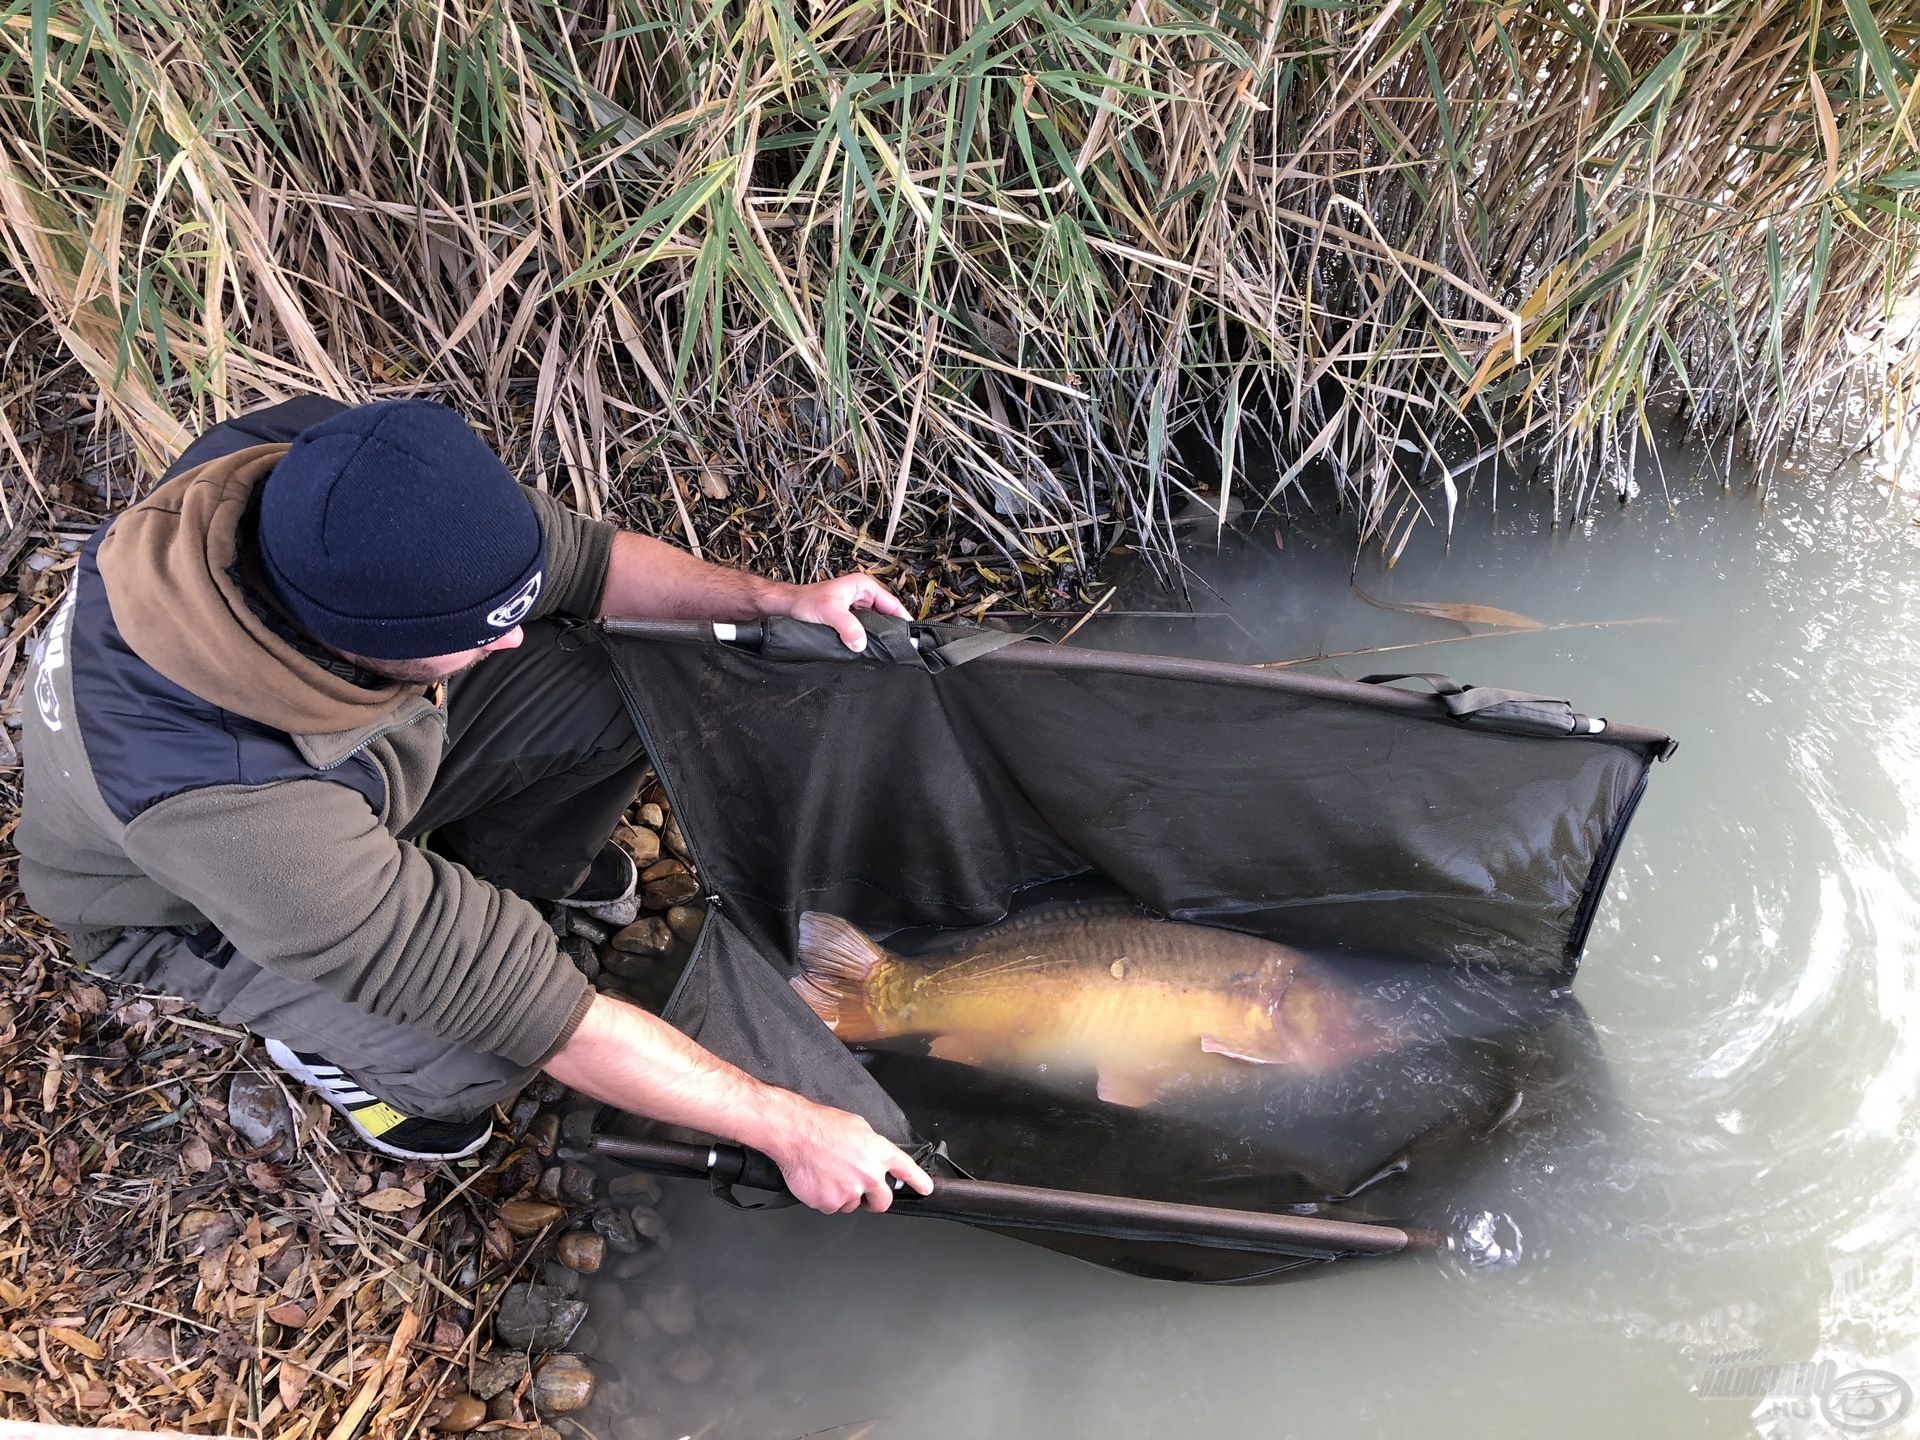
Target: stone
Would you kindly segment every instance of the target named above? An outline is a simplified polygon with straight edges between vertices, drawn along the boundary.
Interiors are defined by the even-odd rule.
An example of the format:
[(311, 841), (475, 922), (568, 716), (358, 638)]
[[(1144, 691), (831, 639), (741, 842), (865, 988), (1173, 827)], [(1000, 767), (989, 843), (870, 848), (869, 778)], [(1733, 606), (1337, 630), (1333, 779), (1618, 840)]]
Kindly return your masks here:
[(663, 1217), (650, 1205), (643, 1204), (632, 1207), (628, 1213), (630, 1222), (637, 1238), (657, 1244), (664, 1244), (667, 1238), (667, 1227)]
[[(612, 1272), (614, 1279), (623, 1282), (630, 1282), (643, 1276), (656, 1267), (662, 1258), (659, 1249), (655, 1247), (643, 1250), (638, 1254), (625, 1257), (616, 1263)], [(633, 1314), (641, 1313), (636, 1310)]]
[(656, 911), (665, 910), (693, 899), (700, 894), (700, 884), (692, 875), (680, 874), (666, 876), (647, 884), (641, 892), (641, 902), (647, 910)]
[(626, 1212), (616, 1208), (606, 1207), (595, 1211), (591, 1218), (593, 1232), (615, 1251), (622, 1254), (634, 1254), (641, 1248), (630, 1219)]
[(513, 1104), (509, 1111), (509, 1125), (514, 1134), (524, 1134), (539, 1115), (539, 1103), (524, 1093)]
[(597, 1197), (598, 1177), (591, 1168), (578, 1162), (568, 1162), (562, 1167), (561, 1196), (567, 1203), (578, 1206), (591, 1205)]
[(584, 1150), (591, 1141), (600, 1111), (599, 1104), (588, 1104), (571, 1109), (564, 1115), (561, 1125), (561, 1139), (564, 1144), (577, 1150)]
[(570, 1344), (575, 1352), (588, 1355), (596, 1355), (600, 1349), (600, 1334), (591, 1320), (577, 1329)]
[(295, 1123), (284, 1093), (274, 1079), (249, 1071), (240, 1071), (230, 1082), (227, 1102), (229, 1123), (254, 1150), (263, 1151), (270, 1148), (285, 1155), (291, 1155)]
[(661, 846), (660, 836), (653, 830), (634, 826), (624, 826), (618, 833), (617, 837), (639, 867), (644, 868), (659, 857)]
[(626, 900), (612, 901), (585, 908), (588, 915), (614, 930), (632, 923), (639, 913), (639, 902), (630, 896)]
[(622, 929), (613, 936), (610, 943), (614, 950), (628, 955), (658, 956), (670, 949), (673, 941), (673, 934), (669, 922), (653, 915), (649, 915)]
[(543, 1158), (551, 1158), (558, 1144), (560, 1129), (560, 1116), (551, 1112), (544, 1112), (536, 1117), (527, 1127), (526, 1139)]
[(560, 1198), (560, 1187), (564, 1171), (562, 1166), (556, 1165), (547, 1168), (542, 1174), (535, 1190), (540, 1199), (549, 1202), (557, 1202)]
[(567, 1414), (583, 1409), (592, 1398), (597, 1378), (579, 1356), (572, 1354), (556, 1354), (544, 1361), (537, 1370), (528, 1395), (540, 1415)]
[(651, 1174), (636, 1171), (617, 1175), (609, 1181), (606, 1192), (609, 1199), (619, 1204), (657, 1203), (663, 1194), (657, 1179)]
[(571, 918), (570, 925), (571, 936), (587, 940), (592, 945), (597, 946), (604, 943), (608, 937), (608, 932), (604, 925), (595, 920), (575, 913)]
[(675, 1348), (665, 1359), (663, 1367), (671, 1378), (685, 1385), (697, 1385), (704, 1381), (712, 1371), (714, 1363), (712, 1353), (704, 1346), (694, 1343)]
[(567, 1212), (559, 1205), (538, 1201), (514, 1200), (501, 1205), (498, 1210), (499, 1217), (511, 1233), (520, 1237), (531, 1236), (552, 1224), (565, 1218)]
[(540, 1158), (528, 1149), (514, 1151), (498, 1168), (495, 1195), (515, 1196), (534, 1188), (539, 1180), (543, 1169)]
[(562, 1235), (556, 1247), (556, 1257), (561, 1265), (578, 1274), (589, 1275), (597, 1273), (604, 1261), (607, 1247), (604, 1236), (588, 1231), (573, 1231)]
[(696, 1327), (697, 1315), (694, 1293), (685, 1282), (651, 1290), (642, 1300), (642, 1308), (664, 1334), (677, 1337), (687, 1335)]
[(706, 913), (704, 905), (694, 904), (683, 904), (670, 907), (665, 914), (666, 923), (675, 936), (689, 945), (694, 943), (704, 923)]
[(610, 984), (603, 978), (600, 988), (625, 995), (634, 995), (638, 983), (647, 976), (659, 962), (658, 956), (608, 948), (605, 957), (605, 973), (615, 978)]
[[(570, 962), (590, 981), (600, 973), (601, 965), (597, 944), (605, 939), (608, 932), (603, 926), (594, 925), (598, 938), (594, 940), (579, 932), (562, 942), (560, 948)], [(575, 921), (576, 926), (583, 922)]]
[(612, 1440), (671, 1440), (671, 1433), (663, 1422), (653, 1416), (627, 1414), (615, 1421), (611, 1431)]
[(494, 1396), (486, 1405), (486, 1416), (491, 1422), (519, 1422), (523, 1420), (522, 1408), (519, 1400), (512, 1390), (506, 1390)]
[(644, 1342), (656, 1339), (660, 1331), (653, 1321), (640, 1309), (636, 1308), (625, 1313), (621, 1318), (621, 1328), (631, 1339)]
[(668, 857), (657, 861), (641, 872), (640, 879), (643, 884), (673, 875), (680, 875), (690, 873), (686, 864), (678, 858)]
[(656, 832), (662, 829), (666, 822), (666, 816), (661, 806), (655, 803), (648, 803), (640, 806), (638, 812), (639, 824)]
[(544, 1263), (541, 1269), (541, 1282), (570, 1296), (577, 1296), (583, 1281), (580, 1274), (555, 1260), (551, 1260)]
[(669, 816), (662, 832), (663, 843), (670, 852), (683, 858), (690, 858), (690, 852), (676, 817)]
[(566, 1099), (571, 1092), (563, 1083), (549, 1076), (542, 1074), (528, 1084), (525, 1091), (543, 1106), (553, 1106)]
[(488, 1418), (488, 1406), (473, 1394), (460, 1393), (455, 1395), (442, 1403), (435, 1420), (435, 1428), (443, 1433), (460, 1434), (473, 1430)]
[(508, 1351), (490, 1351), (474, 1362), (470, 1378), (471, 1387), (474, 1393), (484, 1398), (489, 1399), (516, 1386), (529, 1372), (530, 1367), (526, 1356)]
[(507, 1287), (494, 1320), (496, 1334), (502, 1344), (518, 1349), (535, 1351), (556, 1350), (567, 1342), (586, 1316), (588, 1305), (549, 1286), (521, 1283)]
[(519, 1433), (517, 1440), (565, 1440), (560, 1431), (551, 1426), (541, 1424), (532, 1427)]

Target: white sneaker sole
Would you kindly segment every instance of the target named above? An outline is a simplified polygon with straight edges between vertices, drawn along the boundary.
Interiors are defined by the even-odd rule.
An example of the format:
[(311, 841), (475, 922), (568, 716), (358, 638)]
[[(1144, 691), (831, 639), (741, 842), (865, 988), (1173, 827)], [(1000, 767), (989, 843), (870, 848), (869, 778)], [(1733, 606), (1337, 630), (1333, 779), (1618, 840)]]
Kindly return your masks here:
[(377, 1097), (362, 1089), (348, 1076), (334, 1066), (313, 1067), (281, 1042), (269, 1038), (264, 1041), (265, 1051), (274, 1064), (317, 1094), (345, 1118), (364, 1144), (378, 1152), (394, 1158), (420, 1160), (456, 1160), (470, 1157), (484, 1147), (492, 1133), (490, 1125), (469, 1145), (458, 1151), (413, 1151), (376, 1137), (365, 1129), (350, 1106), (376, 1101)]

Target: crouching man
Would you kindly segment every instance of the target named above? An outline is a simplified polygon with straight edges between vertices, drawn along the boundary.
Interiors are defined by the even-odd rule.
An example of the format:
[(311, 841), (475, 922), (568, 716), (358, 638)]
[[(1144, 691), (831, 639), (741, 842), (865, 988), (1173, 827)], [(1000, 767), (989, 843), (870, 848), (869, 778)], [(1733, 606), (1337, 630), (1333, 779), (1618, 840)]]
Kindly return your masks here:
[(771, 1155), (800, 1200), (826, 1212), (887, 1208), (891, 1175), (925, 1192), (928, 1177), (863, 1119), (756, 1081), (640, 1009), (592, 992), (533, 901), (594, 906), (632, 894), (634, 863), (609, 837), (636, 790), (646, 761), (588, 619), (601, 616), (744, 620), (778, 614), (833, 625), (854, 649), (865, 641), (854, 609), (903, 613), (894, 597), (867, 575), (796, 587), (705, 564), (665, 544), (582, 517), (514, 481), (490, 448), (449, 409), (414, 400), (352, 407), (307, 397), (218, 426), (190, 448), (159, 488), (89, 540), (29, 683), (24, 807), (17, 834), (23, 889), (91, 972), (185, 999), (210, 1018), (259, 1032), (273, 1061), (320, 1092), (375, 1149), (404, 1158), (469, 1156), (490, 1138), (489, 1112), (539, 1070), (604, 1103), (741, 1142)]

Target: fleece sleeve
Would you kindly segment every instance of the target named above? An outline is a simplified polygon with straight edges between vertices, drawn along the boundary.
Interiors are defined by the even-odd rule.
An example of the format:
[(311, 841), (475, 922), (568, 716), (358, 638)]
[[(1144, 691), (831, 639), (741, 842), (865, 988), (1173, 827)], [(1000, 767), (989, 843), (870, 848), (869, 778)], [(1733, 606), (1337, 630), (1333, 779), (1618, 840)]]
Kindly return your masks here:
[(149, 875), (193, 905), (247, 958), (272, 972), (318, 985), (369, 1012), (525, 1066), (544, 1063), (570, 1037), (592, 998), (584, 977), (559, 951), (551, 929), (527, 901), (486, 883), (456, 863), (394, 839), (358, 793), (330, 781), (302, 779), (257, 786), (219, 786), (189, 791), (163, 801), (136, 817), (124, 832), (127, 852)]
[(523, 486), (531, 501), (546, 539), (546, 580), (528, 618), (538, 619), (556, 613), (588, 619), (597, 618), (617, 526), (581, 515), (548, 494)]

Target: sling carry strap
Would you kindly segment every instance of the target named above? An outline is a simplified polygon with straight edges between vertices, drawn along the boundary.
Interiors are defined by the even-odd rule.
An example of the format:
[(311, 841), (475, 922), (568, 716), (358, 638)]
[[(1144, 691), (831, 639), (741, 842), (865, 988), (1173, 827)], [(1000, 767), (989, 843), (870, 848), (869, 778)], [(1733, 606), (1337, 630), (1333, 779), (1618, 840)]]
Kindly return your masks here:
[(1535, 736), (1563, 736), (1575, 734), (1600, 734), (1607, 722), (1576, 713), (1568, 700), (1501, 688), (1464, 686), (1447, 675), (1435, 672), (1403, 672), (1363, 676), (1360, 683), (1385, 685), (1404, 680), (1419, 680), (1429, 683), (1453, 720), (1504, 733)]

